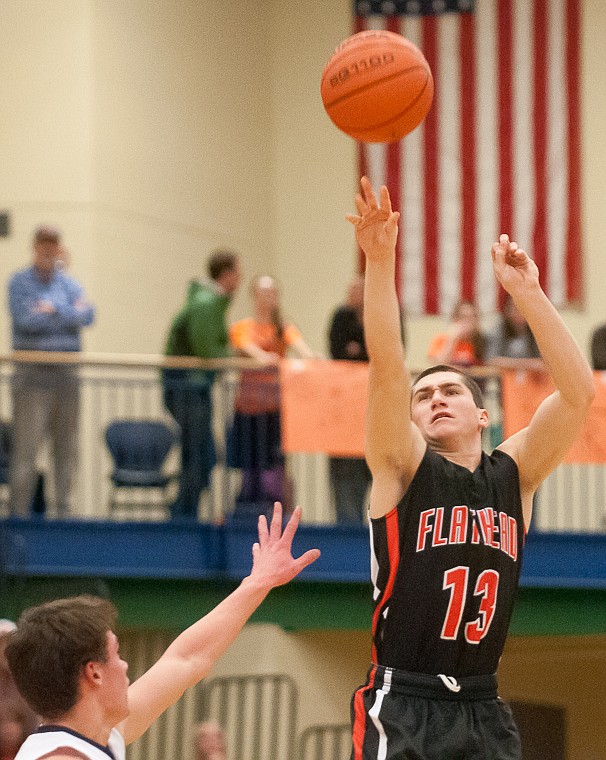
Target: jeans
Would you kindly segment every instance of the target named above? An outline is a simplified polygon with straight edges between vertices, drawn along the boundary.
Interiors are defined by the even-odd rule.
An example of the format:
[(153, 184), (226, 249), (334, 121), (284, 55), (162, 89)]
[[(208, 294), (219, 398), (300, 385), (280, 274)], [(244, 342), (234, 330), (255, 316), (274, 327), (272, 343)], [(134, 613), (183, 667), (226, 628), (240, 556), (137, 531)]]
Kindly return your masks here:
[(23, 517), (29, 514), (38, 479), (36, 460), (39, 452), (46, 439), (51, 438), (56, 512), (59, 517), (68, 517), (70, 510), (71, 493), (78, 457), (79, 384), (77, 370), (72, 367), (50, 366), (19, 366), (15, 371), (12, 384), (13, 418), (13, 435), (9, 474), (11, 514)]
[(363, 524), (366, 511), (366, 499), (371, 480), (371, 474), (365, 459), (345, 457), (340, 458), (330, 457), (329, 462), (330, 477), (335, 501), (336, 518), (338, 523)]
[(171, 507), (172, 517), (193, 519), (197, 518), (200, 496), (203, 490), (209, 487), (211, 473), (216, 461), (216, 454), (212, 426), (212, 382), (210, 378), (191, 381), (180, 370), (164, 372), (164, 399), (165, 405), (181, 429), (181, 469), (179, 479), (179, 492), (176, 500)]

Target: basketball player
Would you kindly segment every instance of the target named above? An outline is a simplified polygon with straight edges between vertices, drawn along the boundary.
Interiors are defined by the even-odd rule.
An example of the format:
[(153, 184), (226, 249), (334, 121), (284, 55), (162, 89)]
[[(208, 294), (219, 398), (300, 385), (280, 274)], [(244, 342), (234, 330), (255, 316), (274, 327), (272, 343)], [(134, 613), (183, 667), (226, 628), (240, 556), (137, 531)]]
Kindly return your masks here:
[(320, 555), (319, 549), (311, 549), (295, 560), (290, 549), (301, 516), (301, 508), (297, 507), (282, 534), (282, 506), (276, 502), (270, 528), (264, 515), (259, 518), (259, 541), (253, 547), (253, 566), (250, 575), (212, 611), (178, 636), (158, 661), (140, 678), (129, 686), (126, 662), (120, 658), (118, 641), (114, 632), (116, 609), (106, 600), (84, 596), (54, 601), (25, 611), (6, 649), (6, 655), (14, 680), (25, 699), (42, 718), (42, 726), (24, 742), (15, 760), (72, 760), (76, 758), (125, 760), (125, 746), (140, 737), (159, 715), (177, 700), (187, 688), (204, 678), (272, 588), (288, 582)]
[(398, 304), (394, 282), (398, 213), (392, 210), (388, 189), (381, 188), (379, 203), (366, 177), (356, 198), (357, 216), (349, 216), (366, 259), (364, 327), (371, 366), (367, 428), (367, 460), (373, 476), (370, 500), (371, 536), (371, 570), (374, 593), (372, 664), (366, 685), (355, 692), (352, 701), (354, 760), (521, 760), (520, 739), (509, 708), (497, 695), (496, 669), (504, 646), (518, 580), (526, 530), (530, 524), (533, 495), (543, 479), (557, 466), (577, 435), (595, 392), (590, 368), (558, 314), (541, 289), (536, 264), (504, 234), (491, 250), (495, 275), (529, 323), (557, 389), (540, 406), (528, 426), (505, 441), (489, 456), (482, 452), (480, 436), (489, 423), (478, 384), (458, 370), (442, 365), (426, 370), (412, 383), (401, 342)]

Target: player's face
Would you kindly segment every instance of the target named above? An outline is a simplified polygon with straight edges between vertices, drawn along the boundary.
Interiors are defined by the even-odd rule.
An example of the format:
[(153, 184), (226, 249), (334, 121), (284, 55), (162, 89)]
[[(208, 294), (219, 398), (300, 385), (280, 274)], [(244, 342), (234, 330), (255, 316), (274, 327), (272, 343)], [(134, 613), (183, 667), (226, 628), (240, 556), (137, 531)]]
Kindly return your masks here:
[(413, 386), (411, 406), (412, 419), (428, 442), (478, 434), (489, 423), (486, 411), (477, 407), (470, 390), (463, 382), (457, 372), (437, 372), (424, 377)]
[(106, 662), (100, 664), (103, 674), (103, 693), (107, 709), (115, 724), (128, 716), (128, 692), (129, 680), (127, 674), (128, 664), (120, 657), (118, 639), (112, 631), (107, 632), (107, 648), (108, 656)]

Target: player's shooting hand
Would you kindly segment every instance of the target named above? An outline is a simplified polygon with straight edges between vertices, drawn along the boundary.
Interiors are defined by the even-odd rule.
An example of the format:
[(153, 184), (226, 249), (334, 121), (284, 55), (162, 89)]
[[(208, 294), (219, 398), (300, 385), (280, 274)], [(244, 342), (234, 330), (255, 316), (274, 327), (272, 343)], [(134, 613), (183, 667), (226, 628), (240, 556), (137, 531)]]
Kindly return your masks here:
[(518, 247), (517, 243), (510, 241), (506, 234), (501, 234), (499, 242), (492, 245), (492, 256), (494, 273), (498, 280), (507, 292), (512, 295), (528, 289), (539, 287), (539, 275), (537, 266), (527, 253)]
[(381, 186), (379, 203), (367, 177), (361, 177), (361, 193), (356, 194), (355, 203), (359, 215), (347, 215), (346, 219), (354, 225), (357, 242), (369, 260), (383, 260), (395, 255), (395, 248), (398, 232), (398, 222), (400, 214), (392, 210), (389, 192), (385, 186)]
[(320, 551), (316, 549), (307, 550), (302, 556), (295, 559), (292, 555), (292, 542), (299, 524), (302, 511), (300, 506), (297, 506), (282, 532), (282, 506), (280, 502), (275, 502), (272, 520), (269, 527), (265, 515), (260, 515), (258, 529), (259, 541), (253, 545), (253, 567), (251, 573), (251, 577), (261, 584), (270, 588), (285, 584), (291, 580), (306, 567), (316, 560), (320, 555)]

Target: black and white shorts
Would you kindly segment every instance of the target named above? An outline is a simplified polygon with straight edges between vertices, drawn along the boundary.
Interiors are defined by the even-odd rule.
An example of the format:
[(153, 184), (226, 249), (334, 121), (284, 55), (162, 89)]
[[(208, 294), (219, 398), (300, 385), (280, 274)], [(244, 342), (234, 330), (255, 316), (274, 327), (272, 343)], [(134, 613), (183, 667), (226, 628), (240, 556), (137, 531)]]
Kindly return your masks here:
[(478, 676), (457, 679), (446, 675), (437, 676), (414, 673), (373, 665), (369, 672), (367, 682), (354, 693), (351, 705), (353, 732), (352, 760), (522, 760), (521, 740), (509, 707), (498, 695), (496, 675)]

